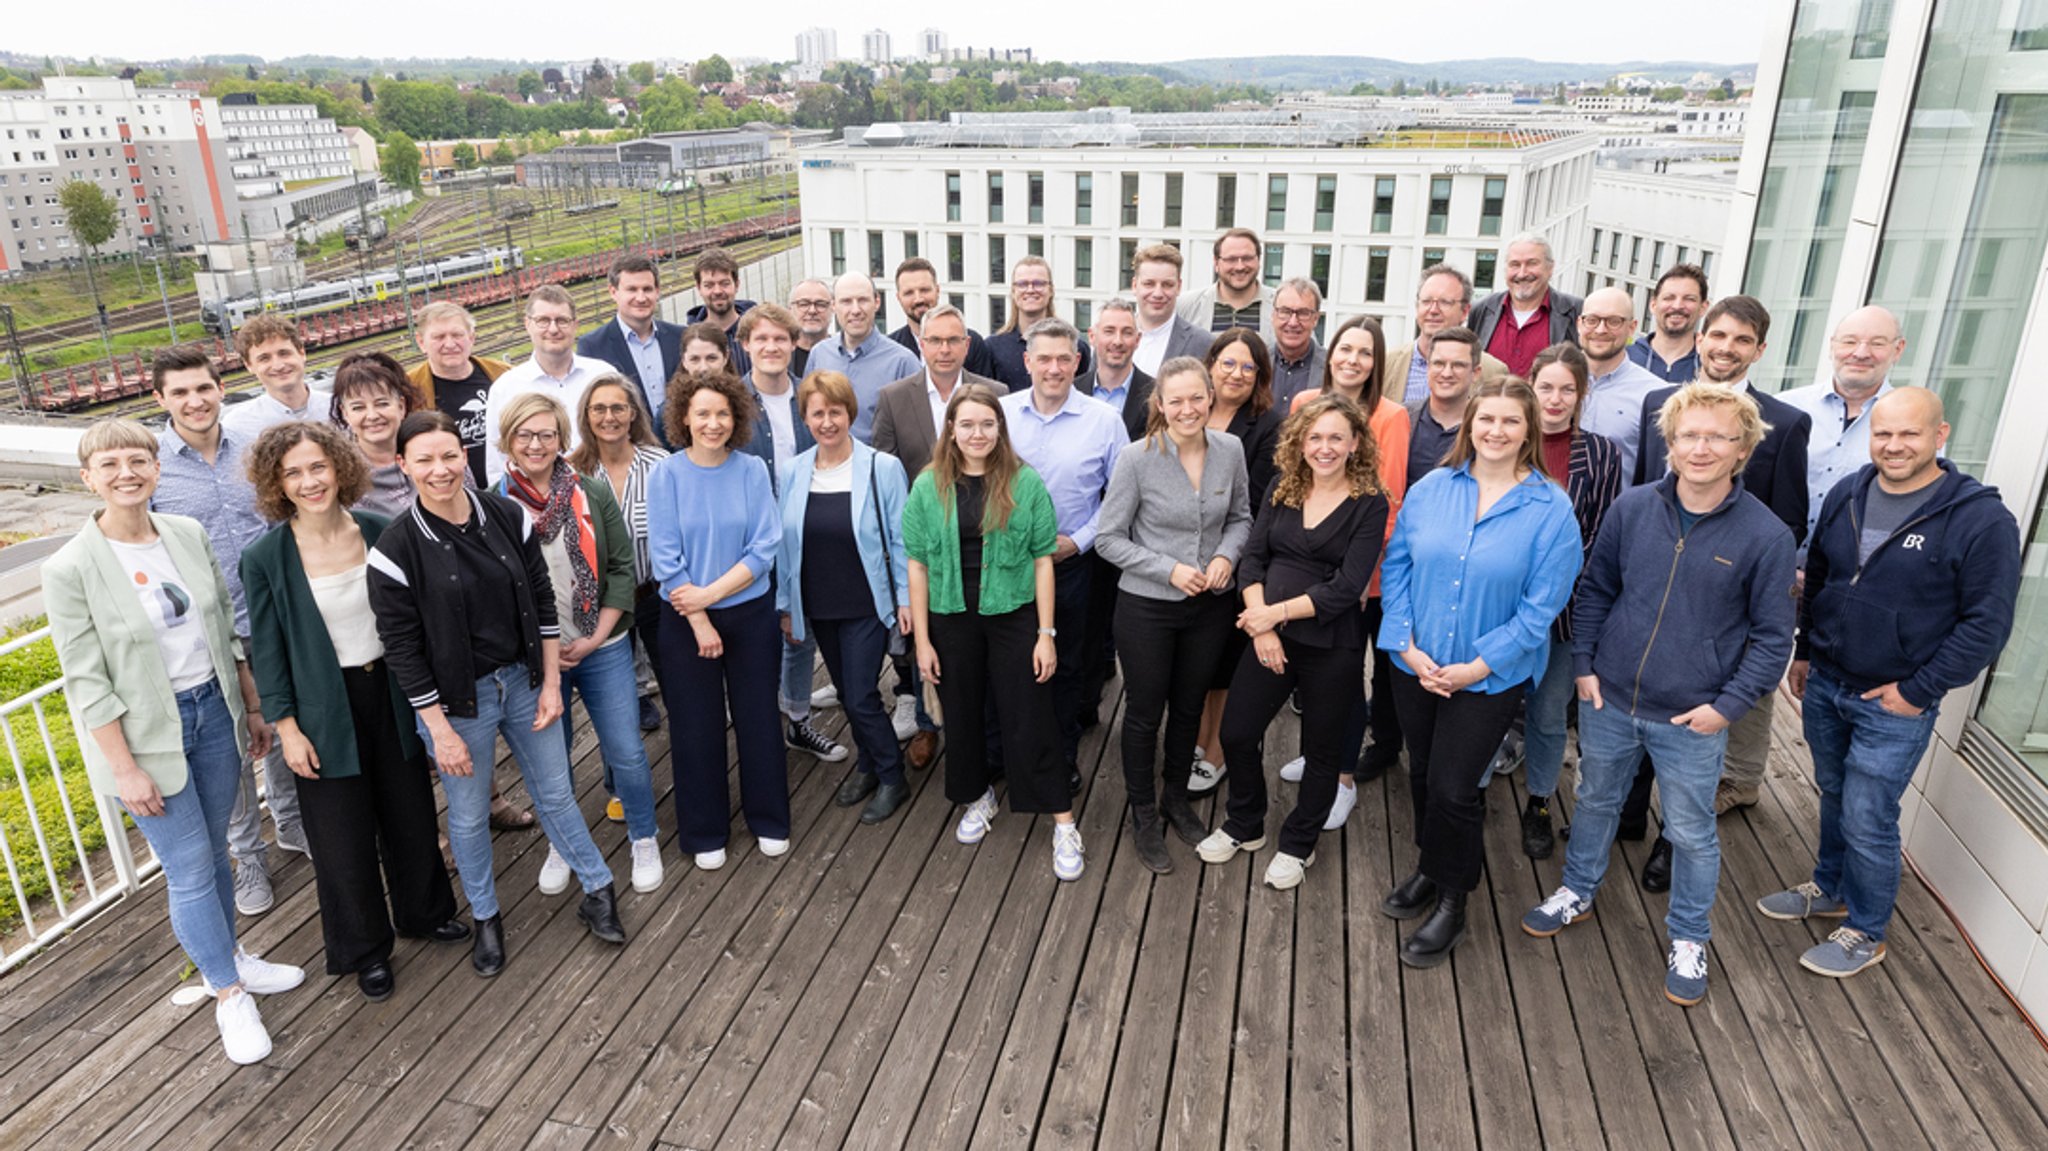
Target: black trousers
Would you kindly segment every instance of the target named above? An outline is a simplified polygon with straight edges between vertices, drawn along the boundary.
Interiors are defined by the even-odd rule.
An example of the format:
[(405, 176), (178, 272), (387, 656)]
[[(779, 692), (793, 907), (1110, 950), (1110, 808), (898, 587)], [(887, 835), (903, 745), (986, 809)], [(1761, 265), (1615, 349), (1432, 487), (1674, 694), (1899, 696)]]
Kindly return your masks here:
[(380, 659), (370, 669), (348, 667), (341, 672), (356, 735), (360, 773), (349, 777), (309, 779), (293, 775), (309, 850), (315, 865), (315, 879), (328, 975), (348, 975), (392, 956), (394, 927), (409, 936), (425, 936), (455, 916), (457, 906), (439, 847), (431, 767), (424, 751), (409, 759), (403, 754), (385, 666)]
[(1122, 571), (1092, 550), (1088, 556), (1092, 566), (1086, 620), (1082, 638), (1082, 673), (1078, 716), (1099, 712), (1100, 703), (1115, 655), (1118, 641), (1114, 623), (1121, 594), (1119, 587)]
[(870, 615), (854, 619), (834, 620), (808, 619), (808, 628), (824, 658), (828, 675), (838, 692), (858, 754), (855, 769), (875, 775), (881, 783), (903, 784), (903, 752), (897, 741), (879, 691), (879, 672), (887, 653), (891, 630), (877, 617)]
[(1153, 765), (1160, 748), (1161, 718), (1165, 717), (1163, 779), (1168, 789), (1184, 790), (1191, 772), (1193, 750), (1213, 669), (1233, 632), (1237, 603), (1236, 596), (1204, 594), (1172, 602), (1120, 592), (1115, 613), (1115, 641), (1125, 654), (1126, 703), (1121, 736), (1122, 761), (1128, 801), (1136, 808), (1156, 806)]
[(1625, 799), (1620, 812), (1620, 824), (1642, 826), (1647, 824), (1652, 791), (1655, 780), (1654, 763), (1645, 755)]
[[(1054, 724), (1049, 730), (1057, 733), (1060, 756), (1070, 772), (1078, 766), (1078, 744), (1082, 731), (1079, 717), (1082, 694), (1084, 653), (1093, 560), (1092, 554), (1080, 554), (1054, 566), (1055, 585), (1054, 621), (1058, 665), (1051, 683)], [(1009, 722), (994, 711), (985, 711), (982, 718), (986, 728), (984, 744), (990, 762), (1000, 766), (1007, 763), (1007, 743), (1003, 733)], [(1036, 637), (1036, 615), (1033, 607), (1033, 641)], [(948, 722), (956, 713), (947, 705)], [(960, 737), (956, 730), (948, 747)]]
[[(1398, 654), (1375, 650), (1371, 678), (1371, 710), (1368, 718), (1372, 749), (1371, 754), (1377, 762), (1392, 763), (1398, 755), (1403, 741), (1401, 720), (1393, 703), (1392, 681), (1396, 675), (1391, 666)], [(1382, 601), (1377, 595), (1365, 601), (1365, 622), (1369, 637), (1376, 641), (1383, 619)]]
[(1306, 763), (1295, 806), (1280, 827), (1278, 850), (1305, 859), (1314, 849), (1337, 792), (1340, 753), (1345, 719), (1361, 695), (1363, 649), (1354, 647), (1320, 648), (1290, 641), (1282, 636), (1286, 667), (1279, 674), (1259, 663), (1256, 645), (1247, 645), (1231, 683), (1221, 726), (1228, 790), (1226, 832), (1238, 841), (1262, 838), (1268, 801), (1262, 746), (1265, 730), (1293, 691), (1299, 688), (1301, 699), (1301, 744)]
[(995, 775), (988, 758), (984, 708), (989, 706), (1000, 719), (1010, 810), (1031, 813), (1062, 813), (1073, 807), (1059, 748), (1052, 686), (1034, 681), (1031, 652), (1037, 640), (1037, 608), (1029, 604), (996, 617), (972, 612), (929, 614), (931, 641), (939, 657), (938, 693), (949, 735), (945, 760), (945, 791), (953, 804), (971, 803), (987, 791)]
[(707, 615), (724, 643), (720, 658), (702, 658), (691, 622), (671, 608), (661, 613), (660, 638), (665, 678), (663, 688), (671, 729), (671, 753), (680, 850), (690, 854), (722, 849), (728, 844), (730, 800), (726, 752), (726, 711), (730, 710), (745, 824), (757, 838), (789, 839), (791, 824), (787, 764), (778, 699), (783, 642), (772, 598), (765, 594), (731, 607), (709, 609)]
[(1393, 698), (1407, 743), (1415, 832), (1420, 854), (1419, 871), (1446, 889), (1465, 891), (1476, 889), (1484, 862), (1483, 833), (1484, 802), (1478, 782), (1506, 734), (1522, 698), (1525, 684), (1492, 695), (1460, 690), (1447, 699), (1425, 690), (1413, 674), (1393, 671)]
[(650, 582), (646, 587), (655, 589), (637, 597), (635, 603), (634, 643), (645, 653), (659, 690), (663, 677), (659, 638), (660, 617), (673, 611), (659, 593), (657, 584)]

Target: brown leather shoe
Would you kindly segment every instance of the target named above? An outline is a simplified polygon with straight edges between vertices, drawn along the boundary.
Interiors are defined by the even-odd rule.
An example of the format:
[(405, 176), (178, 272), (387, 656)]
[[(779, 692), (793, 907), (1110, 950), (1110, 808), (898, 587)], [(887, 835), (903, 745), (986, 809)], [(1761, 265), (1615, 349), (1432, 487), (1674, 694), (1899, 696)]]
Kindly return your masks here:
[(920, 729), (909, 741), (907, 751), (908, 762), (912, 768), (921, 770), (929, 767), (936, 755), (939, 741), (937, 732)]
[(1714, 804), (1715, 815), (1720, 815), (1739, 808), (1753, 807), (1759, 802), (1760, 794), (1756, 789), (1746, 791), (1730, 785), (1727, 780), (1722, 780), (1717, 787)]

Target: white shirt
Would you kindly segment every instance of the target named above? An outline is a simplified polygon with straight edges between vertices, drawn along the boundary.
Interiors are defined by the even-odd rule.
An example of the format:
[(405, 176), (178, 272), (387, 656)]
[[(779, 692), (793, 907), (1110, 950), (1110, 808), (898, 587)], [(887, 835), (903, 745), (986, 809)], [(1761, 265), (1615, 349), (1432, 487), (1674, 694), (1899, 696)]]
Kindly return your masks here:
[(1152, 330), (1141, 330), (1138, 346), (1133, 357), (1135, 367), (1156, 378), (1172, 333), (1174, 317), (1170, 315), (1167, 320)]
[(152, 624), (173, 692), (187, 690), (213, 679), (216, 673), (202, 622), (195, 610), (193, 596), (162, 537), (146, 545), (106, 539), (115, 557), (127, 570), (145, 616)]
[[(943, 431), (945, 413), (949, 403), (948, 397), (941, 396), (928, 369), (925, 373), (927, 385), (926, 390), (928, 403), (931, 413), (935, 440)], [(964, 372), (955, 381), (954, 387), (955, 391), (964, 379)]]
[(552, 395), (565, 407), (570, 438), (561, 448), (564, 453), (572, 451), (578, 442), (576, 412), (583, 392), (597, 377), (615, 371), (606, 361), (574, 354), (568, 373), (559, 378), (548, 375), (532, 357), (502, 374), (491, 386), (485, 406), (486, 432), (485, 458), (487, 483), (495, 484), (506, 472), (506, 460), (499, 448), (499, 422), (504, 408), (513, 399), (526, 392), (541, 391)]
[(268, 428), (287, 421), (309, 419), (319, 422), (329, 422), (331, 410), (331, 393), (309, 387), (307, 405), (296, 409), (290, 408), (264, 391), (247, 401), (226, 406), (219, 421), (224, 431), (236, 437), (245, 445), (253, 446), (255, 439)]
[(383, 657), (385, 652), (368, 599), (367, 567), (367, 563), (321, 577), (307, 576), (307, 582), (328, 633), (338, 661), (345, 668), (363, 666)]
[(758, 391), (761, 402), (769, 423), (775, 464), (778, 470), (796, 454), (796, 441), (794, 423), (794, 388), (779, 394)]

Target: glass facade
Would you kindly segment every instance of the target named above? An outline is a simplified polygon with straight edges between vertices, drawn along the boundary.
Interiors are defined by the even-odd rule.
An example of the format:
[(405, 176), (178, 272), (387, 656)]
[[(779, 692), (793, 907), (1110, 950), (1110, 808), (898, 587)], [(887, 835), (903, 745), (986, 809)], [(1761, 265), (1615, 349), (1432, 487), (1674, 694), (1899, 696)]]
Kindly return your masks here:
[[(1742, 292), (1760, 299), (1772, 316), (1769, 354), (1756, 366), (1759, 383), (1805, 382), (1817, 370), (1825, 345), (1824, 327), (1841, 265), (1843, 241), (1863, 159), (1883, 56), (1882, 40), (1875, 54), (1866, 55), (1868, 39), (1888, 26), (1890, 5), (1844, 0), (1799, 3), (1785, 67)], [(1872, 8), (1886, 10), (1872, 34)]]
[(1081, 173), (1076, 175), (1075, 196), (1075, 224), (1081, 226), (1092, 225), (1093, 189), (1093, 177), (1091, 173)]
[(1277, 243), (1265, 245), (1262, 274), (1262, 281), (1266, 286), (1277, 287), (1283, 277), (1284, 253), (1283, 245)]
[(1216, 220), (1216, 228), (1223, 231), (1236, 225), (1237, 176), (1233, 174), (1224, 174), (1217, 177)]
[(1168, 227), (1179, 227), (1182, 223), (1182, 205), (1184, 186), (1184, 176), (1179, 173), (1168, 173), (1165, 178), (1164, 224)]
[(1266, 228), (1270, 231), (1280, 231), (1286, 228), (1286, 207), (1288, 178), (1284, 175), (1270, 175), (1268, 181), (1268, 202)]
[(1388, 176), (1375, 177), (1375, 186), (1371, 230), (1376, 233), (1391, 232), (1395, 197), (1396, 182), (1394, 177)]
[(1313, 225), (1313, 229), (1318, 232), (1329, 232), (1334, 230), (1334, 216), (1336, 203), (1337, 177), (1333, 175), (1318, 175)]

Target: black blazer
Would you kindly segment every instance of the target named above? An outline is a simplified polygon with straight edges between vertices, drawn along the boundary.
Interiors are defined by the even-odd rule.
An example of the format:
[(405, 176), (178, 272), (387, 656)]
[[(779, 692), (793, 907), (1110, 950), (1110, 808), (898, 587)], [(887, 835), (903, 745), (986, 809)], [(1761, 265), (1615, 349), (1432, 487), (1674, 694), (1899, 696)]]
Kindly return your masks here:
[[(1807, 530), (1810, 493), (1808, 487), (1808, 448), (1812, 418), (1805, 412), (1759, 390), (1751, 382), (1746, 392), (1757, 402), (1769, 431), (1743, 468), (1744, 490), (1766, 505), (1792, 532), (1796, 546), (1802, 546)], [(1667, 446), (1658, 428), (1658, 417), (1665, 402), (1678, 390), (1678, 385), (1653, 391), (1645, 399), (1634, 482), (1639, 485), (1660, 479), (1669, 469)]]
[[(1134, 366), (1122, 414), (1128, 433), (1133, 441), (1142, 438), (1147, 424), (1149, 399), (1155, 384), (1154, 378)], [(1095, 395), (1099, 369), (1092, 368), (1076, 377), (1072, 385), (1084, 394)]]
[[(1578, 337), (1576, 323), (1583, 306), (1582, 298), (1560, 290), (1553, 283), (1549, 289), (1549, 344), (1569, 342), (1577, 345)], [(1474, 305), (1467, 324), (1477, 335), (1481, 352), (1486, 352), (1509, 299), (1507, 291), (1497, 291)]]
[[(576, 353), (604, 361), (627, 379), (637, 384), (641, 383), (638, 367), (627, 345), (625, 334), (614, 318), (578, 338)], [(654, 322), (655, 339), (662, 359), (663, 389), (680, 368), (682, 327), (656, 318)], [(663, 395), (648, 395), (642, 385), (643, 397), (651, 414), (658, 411)], [(668, 446), (661, 419), (655, 418), (652, 431)]]

